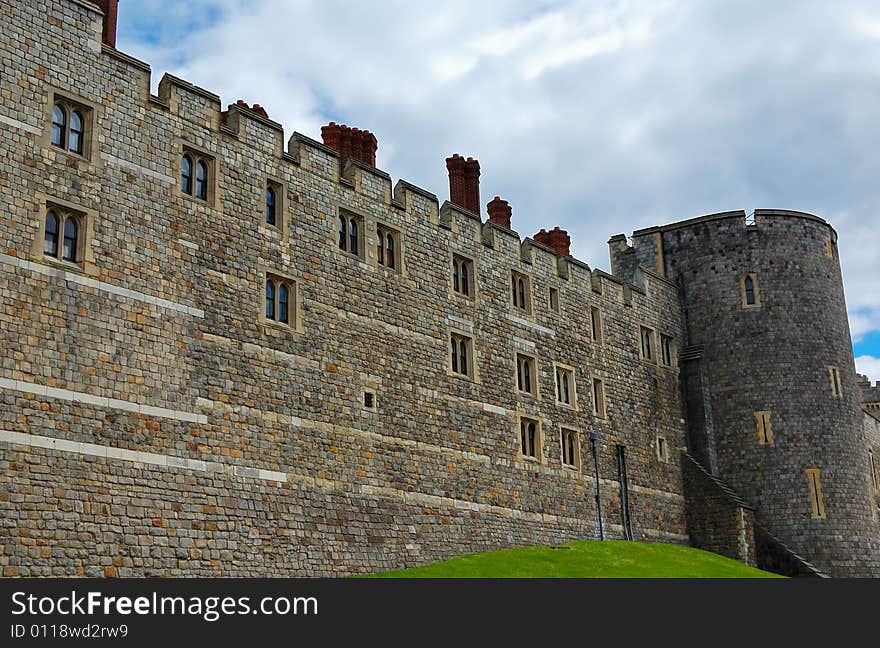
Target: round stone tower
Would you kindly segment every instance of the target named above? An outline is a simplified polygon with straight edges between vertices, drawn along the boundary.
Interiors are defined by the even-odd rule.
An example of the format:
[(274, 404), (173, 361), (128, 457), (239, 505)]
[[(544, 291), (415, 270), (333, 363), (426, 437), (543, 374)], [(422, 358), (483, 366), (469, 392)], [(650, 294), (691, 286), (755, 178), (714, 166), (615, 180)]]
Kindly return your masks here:
[(640, 263), (651, 266), (682, 286), (689, 346), (683, 350), (682, 359), (691, 428), (689, 451), (711, 472), (722, 479), (756, 509), (757, 523), (825, 573), (836, 576), (880, 576), (880, 523), (870, 495), (868, 447), (862, 428), (861, 396), (855, 370), (835, 230), (821, 218), (802, 212), (759, 210), (750, 218), (743, 212), (727, 212), (634, 233)]

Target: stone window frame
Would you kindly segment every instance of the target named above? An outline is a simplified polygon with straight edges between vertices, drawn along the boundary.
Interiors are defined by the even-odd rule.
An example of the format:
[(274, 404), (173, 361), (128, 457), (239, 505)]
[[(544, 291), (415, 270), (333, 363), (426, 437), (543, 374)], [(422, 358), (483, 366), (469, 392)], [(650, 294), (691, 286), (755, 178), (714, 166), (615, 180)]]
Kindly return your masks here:
[(831, 391), (831, 396), (834, 398), (843, 398), (843, 392), (839, 366), (834, 365), (828, 365), (827, 367)]
[[(578, 411), (578, 398), (576, 372), (573, 366), (553, 361), (555, 397), (556, 396), (556, 405)], [(560, 395), (561, 385), (559, 378), (560, 373), (568, 374), (569, 380), (569, 398), (570, 402), (567, 403), (559, 398)]]
[[(218, 181), (220, 166), (219, 157), (214, 153), (206, 149), (197, 146), (188, 141), (181, 140), (175, 163), (177, 194), (187, 200), (199, 205), (204, 205), (212, 208), (221, 203)], [(198, 161), (203, 161), (207, 167), (207, 196), (204, 200), (196, 195), (196, 180)], [(188, 155), (192, 161), (193, 177), (192, 193), (184, 192), (181, 185), (183, 158)]]
[[(374, 234), (371, 245), (376, 258), (376, 264), (378, 268), (404, 275), (404, 238), (402, 230), (396, 228), (383, 222), (377, 220), (375, 223)], [(388, 265), (383, 261), (387, 261), (387, 250), (386, 241), (390, 236), (394, 245), (393, 256), (394, 265)], [(378, 242), (381, 235), (385, 260), (378, 259)]]
[[(261, 217), (259, 222), (262, 229), (271, 232), (276, 232), (284, 238), (287, 237), (289, 224), (288, 219), (287, 182), (277, 176), (267, 175), (261, 198)], [(274, 225), (267, 222), (265, 217), (266, 207), (266, 194), (271, 187), (275, 194), (275, 215), (276, 221)]]
[[(527, 274), (512, 268), (510, 276), (510, 281), (507, 288), (508, 294), (511, 298), (510, 307), (513, 313), (521, 315), (524, 314), (529, 317), (532, 317), (534, 311), (532, 301), (532, 294), (531, 277)], [(519, 292), (519, 281), (522, 281), (523, 286), (523, 290)], [(522, 295), (522, 306), (520, 303), (519, 296)], [(513, 289), (516, 285), (516, 290)]]
[[(32, 243), (31, 256), (33, 261), (50, 265), (62, 269), (96, 276), (97, 270), (93, 247), (96, 212), (75, 203), (38, 193), (36, 197), (37, 222), (36, 233)], [(59, 239), (58, 248), (55, 256), (44, 255), (43, 248), (47, 215), (51, 209), (62, 219), (59, 225)], [(66, 218), (75, 218), (78, 226), (76, 262), (62, 259), (63, 241), (63, 223)]]
[[(449, 327), (445, 339), (446, 372), (447, 376), (480, 384), (479, 369), (477, 360), (475, 338), (473, 332), (465, 330), (461, 328)], [(452, 347), (452, 342), (454, 338), (464, 339), (466, 343), (470, 362), (469, 372), (465, 374), (453, 369)]]
[[(367, 234), (367, 218), (362, 214), (355, 211), (350, 208), (339, 206), (333, 225), (334, 237), (334, 249), (339, 253), (349, 258), (353, 258), (365, 263), (367, 258), (366, 248)], [(350, 224), (353, 220), (357, 226), (357, 238), (358, 248), (357, 253), (350, 252)], [(339, 244), (339, 224), (341, 219), (345, 219), (346, 229), (346, 247), (342, 248)]]
[(826, 519), (827, 517), (822, 490), (821, 479), (821, 469), (817, 467), (805, 468), (805, 472), (808, 482), (808, 486), (810, 499), (811, 519)]
[[(758, 278), (756, 272), (751, 272), (741, 275), (739, 281), (740, 285), (741, 307), (746, 310), (751, 309), (760, 308), (762, 305)], [(751, 279), (752, 283), (754, 302), (753, 304), (749, 304), (747, 295), (746, 284), (746, 279)]]
[[(457, 297), (471, 301), (476, 301), (477, 297), (476, 264), (475, 260), (468, 256), (458, 252), (452, 252), (450, 259), (449, 290), (451, 294)], [(467, 280), (468, 293), (466, 294), (460, 289), (456, 291), (455, 284), (455, 273), (456, 263), (460, 267), (466, 266), (468, 269), (468, 282)], [(460, 270), (458, 274), (459, 282), (459, 286), (462, 286)]]
[[(560, 461), (563, 468), (569, 470), (580, 472), (582, 464), (581, 449), (581, 434), (580, 430), (564, 425), (559, 425), (560, 452)], [(573, 449), (573, 463), (566, 463), (566, 446), (565, 448), (566, 435), (574, 438)]]
[(604, 340), (603, 321), (601, 309), (597, 306), (590, 306), (590, 331), (591, 339), (599, 344), (602, 344)]
[(659, 337), (660, 339), (659, 354), (660, 365), (667, 368), (677, 368), (677, 352), (675, 338), (672, 336), (660, 333)]
[[(266, 330), (270, 330), (301, 335), (305, 333), (302, 321), (303, 310), (302, 305), (301, 284), (294, 277), (267, 266), (259, 266), (258, 275), (260, 279), (259, 322)], [(289, 321), (285, 323), (267, 318), (265, 312), (265, 284), (270, 278), (287, 284), (289, 292)]]
[[(521, 350), (516, 350), (514, 354), (514, 366), (513, 383), (516, 394), (528, 397), (533, 398), (537, 401), (541, 400), (539, 373), (540, 369), (538, 363), (536, 354), (532, 353), (528, 353)], [(520, 388), (520, 357), (529, 365), (529, 374), (531, 379), (532, 391), (525, 391)]]
[(561, 310), (559, 298), (560, 291), (557, 287), (551, 286), (548, 289), (548, 300), (549, 298), (548, 304), (549, 310), (553, 313), (557, 315), (561, 314)]
[(656, 459), (662, 463), (669, 463), (669, 443), (667, 437), (664, 435), (657, 435), (655, 438), (655, 442), (654, 446)]
[[(519, 412), (516, 417), (516, 440), (517, 453), (522, 460), (540, 465), (544, 465), (544, 447), (543, 428), (541, 420), (538, 416), (527, 413)], [(523, 424), (526, 423), (535, 423), (535, 436), (532, 449), (535, 455), (525, 454), (523, 444)]]
[(759, 410), (754, 412), (754, 416), (756, 424), (757, 440), (758, 445), (775, 445), (772, 427), (772, 412), (769, 410)]
[[(47, 90), (46, 103), (46, 112), (44, 118), (45, 127), (39, 139), (40, 146), (84, 162), (99, 165), (101, 160), (100, 156), (97, 123), (100, 112), (98, 104), (74, 93), (58, 88), (50, 86)], [(70, 115), (74, 109), (82, 114), (84, 123), (83, 144), (83, 152), (79, 153), (69, 149)], [(52, 113), (56, 104), (62, 105), (66, 113), (65, 144), (62, 148), (51, 143), (52, 121)]]
[[(655, 328), (641, 324), (638, 326), (639, 356), (640, 360), (653, 364), (657, 364), (657, 333)], [(648, 344), (645, 343), (647, 339)]]
[(598, 375), (591, 375), (592, 403), (592, 410), (594, 417), (604, 420), (608, 420), (606, 380)]

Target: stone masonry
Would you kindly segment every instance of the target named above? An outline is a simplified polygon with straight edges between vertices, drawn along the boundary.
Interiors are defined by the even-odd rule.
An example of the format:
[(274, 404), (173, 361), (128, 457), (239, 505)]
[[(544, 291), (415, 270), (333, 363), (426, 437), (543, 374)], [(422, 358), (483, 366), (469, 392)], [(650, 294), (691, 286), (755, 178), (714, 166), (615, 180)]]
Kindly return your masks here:
[[(474, 551), (597, 536), (589, 432), (596, 431), (603, 524), (608, 537), (694, 544), (694, 528), (718, 550), (761, 565), (752, 522), (759, 523), (831, 575), (878, 575), (877, 499), (866, 476), (870, 431), (860, 412), (837, 259), (808, 268), (807, 312), (832, 357), (787, 356), (787, 347), (749, 351), (747, 335), (732, 356), (715, 355), (712, 339), (739, 333), (733, 309), (724, 335), (709, 315), (728, 286), (720, 277), (695, 290), (690, 268), (716, 266), (733, 277), (732, 299), (738, 304), (742, 218), (706, 220), (692, 249), (665, 231), (612, 240), (611, 275), (570, 257), (567, 233), (551, 226), (528, 239), (517, 234), (509, 203), (496, 196), (484, 222), (479, 201), (479, 163), (457, 156), (447, 159), (452, 195), (449, 202), (375, 168), (376, 136), (331, 123), (322, 144), (296, 132), (287, 141), (265, 108), (240, 101), (224, 106), (217, 95), (166, 73), (153, 96), (149, 66), (115, 49), (116, 1), (14, 0), (2, 5), (0, 100), (0, 441), (0, 567), (4, 576), (334, 576), (406, 567)], [(780, 235), (759, 250), (767, 265), (758, 269), (766, 314), (775, 298), (796, 309), (799, 269), (787, 266), (784, 239), (797, 232), (805, 255), (832, 229), (817, 217), (787, 212), (766, 217)], [(796, 423), (774, 418), (779, 441), (768, 464), (749, 445), (753, 401), (738, 395), (737, 371), (749, 371), (748, 390), (779, 390), (771, 405)], [(69, 214), (79, 223), (78, 253), (73, 261), (43, 254), (48, 211)], [(57, 102), (86, 115), (81, 154), (52, 144), (52, 111)], [(267, 277), (290, 286), (291, 320), (283, 325), (264, 314)], [(803, 462), (821, 467), (827, 518), (809, 520), (809, 496)], [(206, 163), (205, 199), (181, 191), (183, 155)], [(840, 367), (844, 397), (822, 406), (822, 370), (833, 363)], [(453, 335), (470, 341), (470, 376), (453, 372), (449, 344)], [(532, 359), (536, 384), (530, 395), (517, 389), (517, 355)], [(339, 248), (339, 217), (358, 223), (358, 254)], [(453, 290), (453, 260), (469, 262), (472, 288), (467, 296)], [(537, 421), (536, 458), (524, 456), (520, 418)], [(378, 259), (377, 232), (394, 234), (394, 268)], [(571, 403), (557, 398), (556, 369), (571, 372)], [(526, 279), (526, 309), (512, 305), (511, 277)], [(576, 434), (574, 466), (563, 464), (562, 430)], [(805, 459), (804, 451), (827, 428), (838, 440)], [(647, 326), (655, 335), (652, 358), (643, 357), (640, 333)], [(276, 224), (265, 218), (267, 187), (275, 191)], [(694, 358), (709, 359), (700, 384), (690, 376)], [(618, 445), (625, 448), (628, 481), (622, 489)], [(750, 315), (751, 331), (782, 326)], [(688, 510), (688, 483), (705, 494)], [(827, 548), (840, 535), (851, 539), (837, 553)], [(805, 429), (797, 444), (782, 443), (793, 429)], [(768, 379), (760, 355), (778, 364)], [(593, 385), (597, 379), (604, 389), (604, 413)], [(717, 487), (717, 478), (726, 479), (738, 496)]]

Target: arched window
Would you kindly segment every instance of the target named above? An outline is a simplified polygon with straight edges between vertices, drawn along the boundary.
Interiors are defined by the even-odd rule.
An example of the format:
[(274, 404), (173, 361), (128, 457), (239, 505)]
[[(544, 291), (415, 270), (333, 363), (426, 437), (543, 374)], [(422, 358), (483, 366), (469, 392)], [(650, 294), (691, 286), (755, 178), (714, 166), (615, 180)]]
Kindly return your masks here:
[(347, 220), (344, 216), (340, 215), (339, 220), (338, 234), (339, 236), (338, 243), (340, 250), (347, 250)]
[(459, 334), (453, 333), (450, 335), (451, 345), (451, 367), (453, 372), (465, 376), (471, 376), (470, 364), (471, 344), (471, 339)]
[(192, 161), (189, 155), (184, 155), (181, 164), (181, 191), (186, 194), (192, 195)]
[(278, 290), (278, 321), (284, 323), (289, 323), (289, 299), (288, 288), (285, 283), (280, 283)]
[(455, 292), (460, 292), (459, 266), (459, 262), (457, 259), (453, 261), (453, 288)]
[(527, 361), (523, 361), (523, 374), (524, 388), (523, 390), (530, 393), (531, 391), (531, 374), (530, 363)]
[(273, 281), (267, 278), (265, 288), (265, 313), (266, 319), (275, 320), (275, 293), (276, 289)]
[(517, 280), (516, 276), (512, 276), (512, 297), (513, 305), (516, 306), (518, 305), (517, 294)]
[(44, 241), (44, 254), (53, 257), (57, 257), (58, 249), (59, 219), (54, 211), (48, 211), (46, 218)]
[(387, 234), (386, 237), (387, 244), (386, 247), (386, 265), (391, 268), (395, 268), (395, 255), (394, 240), (392, 234)]
[(523, 279), (520, 278), (517, 285), (518, 287), (519, 307), (523, 309), (525, 308), (525, 285)]
[(537, 458), (538, 454), (537, 445), (538, 445), (537, 422), (533, 420), (523, 418), (520, 422), (522, 454), (528, 457)]
[(569, 379), (567, 373), (562, 373), (562, 394), (563, 398), (559, 399), (566, 403), (570, 403), (569, 386)]
[(76, 262), (77, 260), (78, 227), (75, 217), (69, 216), (65, 219), (63, 231), (63, 247), (62, 258), (67, 261)]
[(747, 305), (756, 305), (754, 280), (750, 275), (746, 275), (744, 282), (744, 287)]
[(64, 148), (65, 145), (66, 121), (66, 113), (64, 109), (60, 104), (56, 104), (53, 108), (52, 114), (51, 137), (51, 145)]
[(266, 198), (265, 215), (266, 223), (274, 226), (276, 223), (276, 195), (275, 190), (271, 187), (266, 188)]
[(459, 342), (459, 351), (460, 367), (461, 373), (465, 375), (469, 375), (468, 355), (467, 348), (467, 342), (462, 338)]
[(349, 251), (353, 254), (358, 255), (358, 223), (353, 217), (349, 222)]
[(195, 196), (203, 200), (208, 200), (208, 166), (203, 160), (199, 160), (196, 165), (196, 173)]
[(71, 113), (69, 137), (69, 150), (81, 155), (83, 152), (83, 139), (85, 128), (84, 118), (80, 112), (75, 110)]

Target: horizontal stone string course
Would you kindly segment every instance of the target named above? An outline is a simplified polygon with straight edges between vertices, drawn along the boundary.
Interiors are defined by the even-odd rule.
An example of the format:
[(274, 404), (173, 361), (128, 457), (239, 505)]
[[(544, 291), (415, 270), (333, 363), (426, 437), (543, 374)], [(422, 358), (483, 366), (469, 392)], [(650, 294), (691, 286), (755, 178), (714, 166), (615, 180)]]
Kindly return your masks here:
[(70, 284), (89, 287), (122, 297), (154, 305), (165, 309), (179, 312), (199, 318), (204, 318), (205, 314), (202, 309), (197, 308), (150, 295), (105, 282), (82, 276), (75, 273), (0, 253), (0, 263), (51, 277), (62, 277)]
[(5, 378), (0, 378), (0, 389), (29, 393), (43, 397), (126, 411), (143, 415), (201, 424), (207, 424), (207, 417), (201, 414), (146, 405), (123, 400), (95, 395), (83, 392), (57, 388), (24, 381)]
[(41, 135), (42, 130), (13, 118), (0, 114), (0, 122), (14, 128), (16, 128), (35, 135)]
[(165, 174), (154, 171), (132, 162), (114, 156), (107, 153), (102, 153), (102, 159), (113, 164), (136, 172), (146, 177), (149, 177), (164, 183), (173, 185), (176, 184), (176, 179)]

